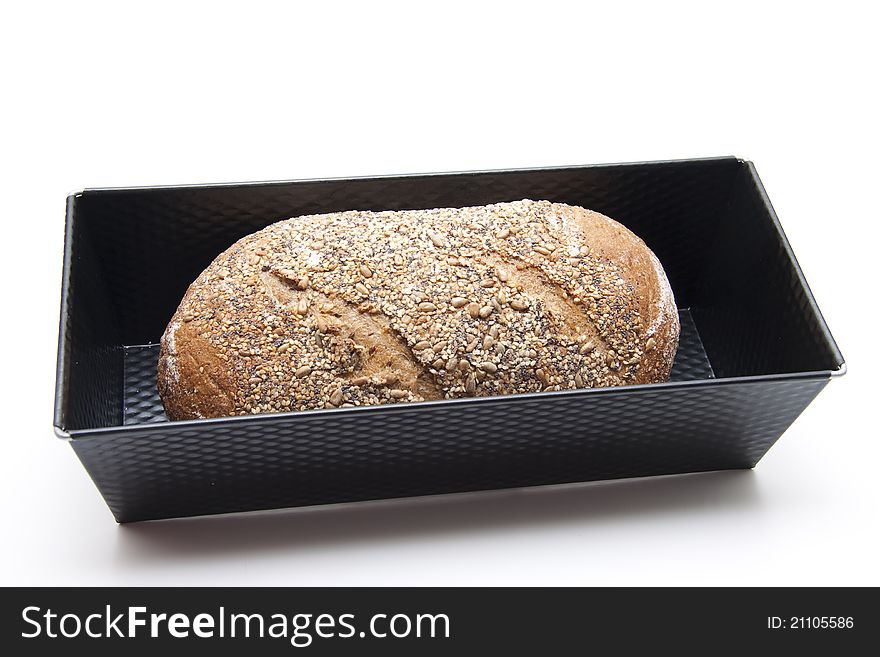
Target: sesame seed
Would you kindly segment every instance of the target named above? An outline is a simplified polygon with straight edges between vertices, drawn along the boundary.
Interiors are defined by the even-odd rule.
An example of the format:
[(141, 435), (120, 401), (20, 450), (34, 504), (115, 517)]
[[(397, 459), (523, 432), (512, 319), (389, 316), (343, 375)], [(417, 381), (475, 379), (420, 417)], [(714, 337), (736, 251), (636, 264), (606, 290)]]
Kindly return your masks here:
[(590, 340), (582, 344), (579, 348), (579, 354), (585, 355), (593, 351), (595, 347), (594, 341)]

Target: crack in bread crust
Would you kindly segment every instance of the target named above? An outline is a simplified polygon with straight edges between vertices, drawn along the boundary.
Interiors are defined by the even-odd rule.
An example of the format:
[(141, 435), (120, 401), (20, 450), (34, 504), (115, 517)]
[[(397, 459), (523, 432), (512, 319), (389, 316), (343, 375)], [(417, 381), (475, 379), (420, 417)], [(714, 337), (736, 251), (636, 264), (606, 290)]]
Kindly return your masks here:
[[(304, 291), (296, 288), (296, 282), (277, 272), (261, 275), (267, 291), (278, 303), (291, 309), (296, 308), (301, 301), (307, 300), (308, 304), (304, 319), (312, 322), (325, 349), (342, 351), (339, 361), (343, 366), (348, 365), (339, 375), (351, 385), (365, 385), (410, 391), (415, 398), (424, 400), (442, 398), (442, 392), (431, 372), (422, 365), (403, 336), (395, 329), (384, 315), (362, 312), (348, 301), (315, 289)], [(366, 382), (355, 383), (365, 378)]]
[[(608, 349), (604, 338), (589, 315), (589, 311), (585, 306), (575, 302), (565, 288), (563, 282), (553, 282), (541, 268), (517, 258), (515, 266), (511, 267), (510, 282), (517, 286), (522, 286), (525, 293), (541, 302), (550, 312), (552, 319), (556, 322), (561, 335), (580, 344), (590, 344), (604, 354)], [(493, 256), (487, 256), (486, 261), (497, 269), (511, 264)]]

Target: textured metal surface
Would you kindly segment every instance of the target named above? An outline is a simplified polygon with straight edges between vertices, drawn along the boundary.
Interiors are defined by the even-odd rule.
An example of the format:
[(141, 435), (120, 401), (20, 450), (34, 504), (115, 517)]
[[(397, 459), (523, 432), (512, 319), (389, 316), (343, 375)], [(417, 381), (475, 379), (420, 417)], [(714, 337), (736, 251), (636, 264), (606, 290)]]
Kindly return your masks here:
[[(378, 498), (753, 466), (843, 364), (751, 165), (729, 157), (709, 160), (428, 176), (197, 187), (86, 191), (69, 199), (55, 426), (71, 435), (73, 447), (116, 516), (121, 521)], [(156, 342), (187, 285), (216, 254), (238, 238), (283, 217), (336, 210), (462, 206), (523, 198), (538, 198), (584, 205), (619, 219), (647, 241), (664, 263), (683, 314), (682, 342), (672, 382), (668, 384), (184, 422), (166, 422), (155, 393), (155, 347), (130, 347)]]
[(141, 424), (168, 421), (157, 388), (157, 363), (159, 355), (160, 344), (124, 347), (124, 425)]
[[(156, 370), (159, 351), (159, 344), (126, 347), (124, 353), (124, 424), (128, 425), (168, 421), (156, 387)], [(713, 378), (713, 374), (695, 325), (688, 310), (681, 310), (679, 314), (681, 325), (681, 334), (679, 347), (670, 376), (670, 381), (686, 381)]]
[(72, 443), (118, 520), (123, 521), (414, 495), (731, 468), (751, 467), (826, 383), (826, 379), (715, 385), (698, 382), (678, 388), (609, 389), (514, 398), (485, 398), (459, 403), (421, 404), (326, 411), (198, 423), (166, 423), (75, 438)]
[(681, 328), (678, 350), (670, 374), (670, 382), (688, 381), (714, 378), (714, 374), (703, 345), (697, 328), (689, 309), (679, 309), (679, 316)]

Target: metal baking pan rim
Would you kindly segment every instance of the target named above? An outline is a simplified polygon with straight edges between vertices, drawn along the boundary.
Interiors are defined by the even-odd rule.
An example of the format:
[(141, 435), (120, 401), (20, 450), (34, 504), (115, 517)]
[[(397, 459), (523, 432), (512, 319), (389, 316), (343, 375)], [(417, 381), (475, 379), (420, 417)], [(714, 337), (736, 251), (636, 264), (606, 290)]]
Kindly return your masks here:
[(65, 228), (63, 251), (59, 328), (56, 359), (56, 375), (54, 396), (53, 423), (56, 436), (65, 440), (71, 436), (63, 426), (65, 411), (64, 405), (66, 396), (65, 386), (68, 378), (67, 372), (69, 365), (67, 356), (69, 340), (66, 320), (70, 314), (69, 296), (71, 283), (70, 279), (73, 249), (73, 223), (75, 219), (75, 201), (82, 193), (68, 195), (66, 203)]
[(723, 156), (619, 162), (491, 169), (457, 170), (429, 172), (379, 174), (368, 174), (353, 176), (344, 176), (264, 180), (260, 181), (237, 181), (213, 183), (187, 183), (167, 185), (152, 185), (109, 187), (90, 187), (71, 193), (70, 198), (94, 192), (162, 191), (184, 189), (256, 187), (301, 183), (325, 183), (354, 182), (376, 180), (432, 178), (447, 176), (524, 173), (539, 172), (556, 172), (592, 168), (601, 168), (687, 164), (707, 162), (735, 161), (741, 164), (750, 164), (750, 161), (736, 156)]
[[(167, 425), (207, 427), (230, 421), (252, 423), (271, 418), (275, 421), (289, 419), (304, 413), (395, 412), (413, 408), (425, 408), (438, 404), (489, 403), (514, 403), (521, 399), (545, 398), (549, 399), (564, 395), (623, 394), (698, 386), (744, 383), (836, 378), (846, 373), (846, 364), (809, 286), (753, 163), (747, 159), (731, 156), (579, 165), (402, 174), (376, 175), (229, 183), (185, 184), (181, 185), (91, 188), (71, 193), (67, 198), (61, 295), (54, 417), (53, 425), (56, 436), (63, 439), (80, 438), (122, 431), (150, 431)], [(747, 168), (783, 246), (786, 257), (794, 265), (799, 284), (803, 286), (811, 311), (817, 319), (825, 341), (839, 365), (834, 369), (805, 372), (780, 373), (602, 388), (571, 390), (417, 402), (407, 404), (379, 405), (342, 409), (321, 409), (157, 423), (147, 423), (77, 429), (67, 429), (64, 425), (64, 410), (68, 339), (66, 321), (69, 311), (68, 297), (72, 254), (72, 226), (76, 219), (76, 200), (90, 192), (114, 192), (175, 189), (256, 187), (296, 183), (339, 182), (384, 179), (412, 179), (459, 175), (518, 173), (667, 164), (680, 164), (735, 160)]]

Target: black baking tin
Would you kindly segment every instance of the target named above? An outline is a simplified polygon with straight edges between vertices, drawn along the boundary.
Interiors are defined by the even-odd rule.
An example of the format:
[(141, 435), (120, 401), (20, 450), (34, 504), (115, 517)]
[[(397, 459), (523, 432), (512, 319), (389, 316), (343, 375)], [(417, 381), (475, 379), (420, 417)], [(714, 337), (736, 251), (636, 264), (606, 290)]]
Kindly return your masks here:
[[(844, 373), (844, 363), (799, 268), (753, 165), (736, 157), (665, 162), (386, 177), (199, 186), (85, 190), (68, 197), (55, 414), (56, 434), (68, 439), (119, 522), (302, 505), (711, 470), (752, 467), (833, 376)], [(219, 253), (241, 237), (285, 217), (353, 209), (403, 209), (477, 205), (523, 199), (545, 199), (588, 207), (614, 217), (643, 238), (663, 262), (681, 310), (683, 330), (679, 354), (670, 383), (177, 422), (166, 421), (155, 390), (156, 344), (189, 283)]]

